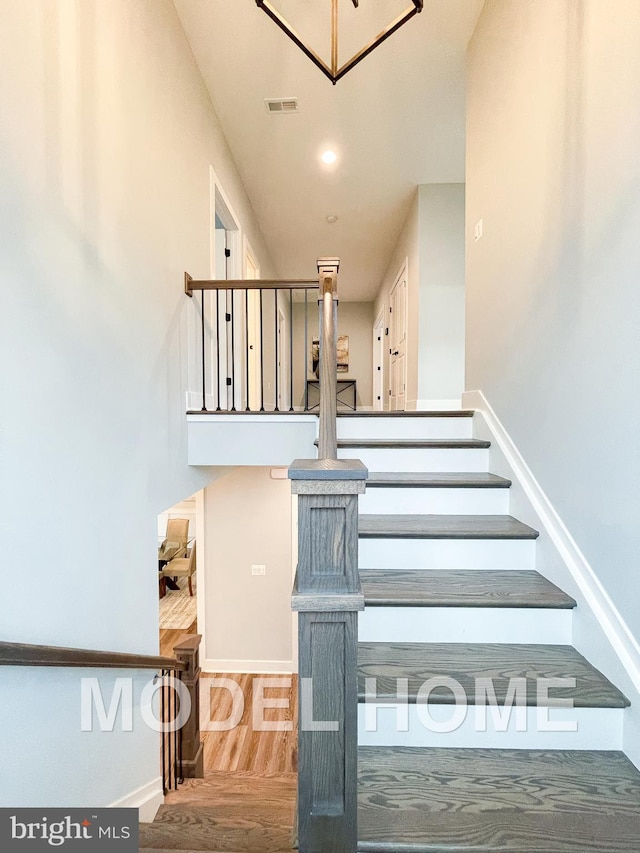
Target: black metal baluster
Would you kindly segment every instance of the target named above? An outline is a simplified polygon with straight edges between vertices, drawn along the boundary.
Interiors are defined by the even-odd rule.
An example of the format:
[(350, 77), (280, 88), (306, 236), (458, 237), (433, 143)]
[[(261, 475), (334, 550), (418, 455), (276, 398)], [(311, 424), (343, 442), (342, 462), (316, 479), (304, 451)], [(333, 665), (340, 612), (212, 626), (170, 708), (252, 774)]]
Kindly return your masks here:
[(279, 410), (278, 404), (279, 392), (279, 320), (278, 297), (278, 290), (276, 287), (275, 294), (274, 310), (275, 320), (275, 402), (274, 411), (278, 412)]
[(289, 373), (290, 395), (290, 405), (289, 410), (290, 412), (294, 411), (293, 402), (293, 300), (294, 290), (289, 291)]
[[(182, 726), (178, 729), (177, 734), (178, 738), (177, 742), (178, 750), (178, 756), (179, 777), (177, 781), (180, 785), (184, 781), (183, 768), (183, 728)], [(182, 674), (183, 673), (179, 672), (176, 674), (179, 681), (182, 682)]]
[(304, 369), (303, 374), (304, 382), (305, 404), (305, 411), (308, 411), (309, 407), (308, 390), (308, 370), (307, 366), (308, 350), (308, 290), (305, 288), (304, 326), (304, 346), (303, 361)]
[(249, 378), (249, 356), (250, 348), (249, 341), (249, 320), (248, 297), (248, 289), (245, 289), (245, 342), (246, 392), (246, 402), (245, 411), (250, 411), (250, 401)]
[(261, 287), (259, 292), (260, 296), (260, 370), (261, 392), (261, 400), (260, 411), (264, 411), (264, 362), (263, 339), (263, 291)]
[(206, 391), (205, 356), (205, 315), (204, 290), (201, 290), (201, 350), (202, 372), (202, 405), (201, 412), (207, 412), (206, 403)]
[(231, 290), (231, 313), (230, 311), (231, 323), (231, 382), (232, 404), (231, 411), (236, 411), (235, 402), (235, 331), (234, 327), (235, 323), (234, 316), (234, 303), (235, 291)]
[[(162, 756), (162, 769), (163, 789), (165, 796), (168, 792), (166, 773), (166, 734), (163, 730), (162, 737), (162, 744), (161, 748)], [(160, 690), (161, 707), (160, 709), (161, 721), (164, 722), (165, 716), (164, 687), (162, 684)], [(157, 681), (158, 676), (156, 676)]]
[(219, 307), (219, 290), (216, 290), (216, 353), (217, 375), (217, 390), (216, 394), (217, 406), (216, 411), (221, 411), (220, 400), (220, 327), (219, 316), (220, 312)]

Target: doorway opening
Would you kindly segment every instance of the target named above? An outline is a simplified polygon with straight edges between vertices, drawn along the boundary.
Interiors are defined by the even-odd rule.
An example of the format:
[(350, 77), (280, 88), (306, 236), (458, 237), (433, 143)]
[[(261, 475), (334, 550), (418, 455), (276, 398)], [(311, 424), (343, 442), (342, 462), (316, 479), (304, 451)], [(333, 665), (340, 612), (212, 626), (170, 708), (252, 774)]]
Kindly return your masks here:
[(194, 494), (164, 511), (157, 518), (159, 589), (159, 609), (160, 653), (169, 657), (174, 657), (173, 647), (183, 633), (197, 633), (197, 608), (199, 553), (202, 553), (202, 543), (197, 521), (198, 513), (196, 508), (198, 495)]

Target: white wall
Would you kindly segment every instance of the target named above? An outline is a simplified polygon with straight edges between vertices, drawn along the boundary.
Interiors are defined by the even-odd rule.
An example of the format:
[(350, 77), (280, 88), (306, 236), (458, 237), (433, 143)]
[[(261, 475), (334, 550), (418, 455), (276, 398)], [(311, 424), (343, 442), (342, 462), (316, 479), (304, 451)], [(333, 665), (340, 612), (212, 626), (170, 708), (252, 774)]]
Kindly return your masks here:
[[(0, 600), (0, 637), (4, 640), (147, 653), (158, 652), (157, 514), (209, 482), (216, 472), (187, 468), (185, 330), (190, 301), (182, 294), (182, 272), (209, 273), (209, 166), (213, 164), (244, 224), (266, 275), (271, 263), (172, 3), (167, 0), (61, 0), (52, 4), (0, 0), (0, 230), (3, 303), (0, 313), (2, 448), (0, 499), (7, 584)], [(85, 736), (79, 732), (78, 673), (31, 670), (0, 671), (0, 752), (3, 764), (0, 805), (107, 805), (158, 779), (158, 736), (138, 726), (132, 735)]]
[[(452, 184), (425, 184), (418, 187), (410, 205), (408, 214), (378, 291), (374, 305), (374, 322), (382, 310), (388, 327), (390, 293), (403, 264), (407, 261), (407, 360), (406, 409), (458, 408), (464, 385), (464, 273), (465, 184)], [(383, 387), (388, 388), (388, 364), (384, 364), (385, 378)]]
[[(338, 335), (347, 335), (349, 339), (349, 372), (338, 374), (338, 379), (356, 379), (356, 401), (358, 409), (372, 407), (372, 358), (373, 302), (348, 302), (338, 301)], [(303, 407), (305, 400), (305, 375), (310, 379), (317, 378), (311, 371), (311, 341), (318, 338), (318, 317), (317, 298), (315, 293), (307, 303), (308, 325), (307, 351), (304, 357), (304, 322), (305, 304), (298, 302), (294, 303), (294, 407)], [(351, 404), (351, 390), (347, 390), (340, 396)], [(310, 398), (310, 406), (317, 402), (317, 391), (314, 398)]]
[[(270, 467), (241, 467), (219, 479), (205, 490), (204, 518), (205, 553), (204, 574), (204, 592), (200, 586), (199, 594), (205, 597), (205, 632), (206, 646), (202, 651), (202, 667), (211, 672), (292, 672), (292, 617), (290, 601), (293, 576), (292, 557), (292, 511), (290, 483), (287, 479), (272, 479)], [(251, 574), (251, 565), (266, 565), (266, 573), (260, 577)]]
[(422, 184), (418, 190), (419, 220), (419, 291), (418, 408), (433, 407), (438, 400), (442, 406), (459, 406), (464, 384), (465, 243), (465, 185), (459, 184)]
[[(417, 189), (410, 201), (407, 215), (376, 296), (373, 314), (374, 322), (383, 311), (385, 319), (385, 328), (389, 328), (389, 299), (391, 291), (403, 264), (407, 262), (407, 315), (408, 319), (406, 352), (407, 356), (407, 374), (406, 389), (407, 409), (410, 401), (415, 405), (417, 398), (418, 379), (419, 303), (419, 241), (418, 194)], [(383, 387), (385, 393), (384, 408), (388, 410), (388, 398), (386, 391), (389, 386), (388, 358), (384, 359), (383, 370), (384, 374)], [(385, 336), (385, 352), (388, 353), (388, 336)]]
[[(595, 2), (488, 0), (469, 50), (467, 189), (467, 389), (481, 389), (636, 638), (640, 638), (640, 597), (637, 579), (637, 555), (640, 550), (640, 444), (640, 426), (638, 330), (640, 322), (640, 145), (640, 111), (636, 108), (640, 86), (640, 6), (633, 0), (604, 4)], [(485, 234), (477, 244), (472, 241), (473, 225), (483, 217)]]

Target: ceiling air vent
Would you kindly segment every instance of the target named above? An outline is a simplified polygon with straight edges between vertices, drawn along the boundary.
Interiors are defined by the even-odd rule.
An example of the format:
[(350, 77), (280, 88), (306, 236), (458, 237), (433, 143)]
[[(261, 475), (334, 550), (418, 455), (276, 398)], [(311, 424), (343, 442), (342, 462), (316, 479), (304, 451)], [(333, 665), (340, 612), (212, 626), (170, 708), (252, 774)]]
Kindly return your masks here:
[(268, 113), (275, 114), (287, 114), (296, 113), (299, 111), (298, 98), (279, 98), (277, 99), (265, 99), (265, 105)]

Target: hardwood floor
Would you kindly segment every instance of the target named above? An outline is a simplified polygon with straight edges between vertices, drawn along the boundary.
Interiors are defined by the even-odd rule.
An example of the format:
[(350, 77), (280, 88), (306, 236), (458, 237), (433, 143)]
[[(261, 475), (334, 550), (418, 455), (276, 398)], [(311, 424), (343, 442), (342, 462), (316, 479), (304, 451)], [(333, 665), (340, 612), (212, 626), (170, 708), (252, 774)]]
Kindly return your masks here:
[[(203, 731), (205, 772), (250, 772), (258, 775), (292, 773), (297, 772), (297, 675), (230, 674), (226, 673), (202, 673), (202, 679), (227, 679), (236, 683), (242, 695), (243, 712), (236, 726), (229, 731)], [(222, 722), (229, 719), (232, 713), (233, 699), (231, 691), (224, 687), (211, 688), (210, 718), (212, 722)], [(173, 647), (184, 633), (196, 633), (196, 622), (187, 630), (160, 630), (160, 655), (173, 657)], [(254, 697), (258, 700), (260, 687), (259, 680), (263, 680), (264, 712), (264, 728), (278, 729), (283, 728), (287, 730), (257, 730), (253, 723)], [(268, 683), (273, 679), (288, 682), (287, 686), (281, 687)], [(267, 707), (271, 701), (281, 703), (284, 707)], [(203, 681), (201, 689), (207, 684)]]
[[(239, 853), (288, 853), (292, 850), (297, 781), (297, 677), (244, 674), (222, 674), (202, 673), (201, 689), (207, 689), (207, 678), (221, 678), (235, 682), (242, 695), (243, 712), (236, 727), (227, 732), (203, 732), (204, 752), (204, 779), (186, 779), (177, 790), (169, 793), (154, 822), (140, 826), (140, 848), (144, 850), (221, 851)], [(267, 679), (262, 686), (265, 701), (278, 700), (286, 707), (265, 708), (262, 715), (266, 724), (285, 723), (287, 731), (259, 731), (253, 726), (254, 698), (258, 698), (261, 686), (256, 679)], [(233, 708), (232, 693), (226, 687), (209, 687), (211, 694), (211, 721), (223, 721), (229, 718)], [(183, 633), (196, 633), (196, 623), (188, 630), (161, 630), (160, 635), (160, 654), (173, 656), (173, 647)], [(271, 678), (289, 680), (286, 687), (268, 686)]]
[[(231, 680), (239, 685), (244, 701), (244, 710), (237, 726), (228, 732), (220, 731), (203, 733), (205, 772), (230, 772), (241, 771), (263, 774), (295, 773), (297, 766), (297, 676), (263, 676), (251, 674), (204, 674), (202, 678), (218, 678)], [(232, 694), (227, 688), (217, 687), (211, 690), (211, 721), (216, 722), (227, 720), (232, 712)], [(274, 699), (286, 706), (282, 708), (265, 708), (263, 715), (265, 726), (282, 727), (290, 730), (278, 731), (258, 731), (253, 723), (254, 699), (259, 700), (260, 679), (265, 679), (263, 694), (267, 704)], [(288, 687), (268, 686), (271, 679), (290, 682)]]
[(168, 795), (154, 822), (141, 825), (140, 848), (155, 850), (214, 851), (240, 853), (290, 853), (293, 845), (293, 821), (297, 775), (293, 773), (264, 775), (241, 771), (228, 773), (206, 773), (204, 779), (185, 781), (178, 791)]
[(186, 633), (197, 633), (197, 621), (194, 621), (192, 625), (187, 629), (160, 629), (159, 636), (159, 647), (161, 656), (174, 657), (174, 647), (182, 635)]

